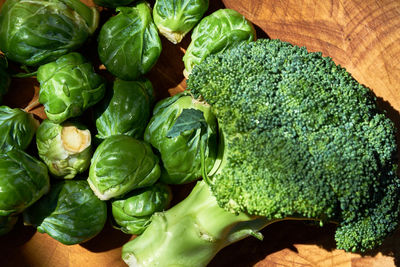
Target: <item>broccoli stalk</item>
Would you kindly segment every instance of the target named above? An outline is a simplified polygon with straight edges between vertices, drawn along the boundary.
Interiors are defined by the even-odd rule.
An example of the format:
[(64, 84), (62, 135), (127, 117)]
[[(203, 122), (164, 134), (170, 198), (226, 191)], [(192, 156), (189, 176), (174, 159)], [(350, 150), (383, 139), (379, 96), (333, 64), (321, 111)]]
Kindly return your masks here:
[(168, 211), (157, 213), (152, 217), (152, 222), (143, 234), (123, 246), (122, 257), (129, 266), (203, 266), (207, 265), (216, 254), (223, 248), (250, 235), (262, 239), (262, 235), (258, 231), (275, 220), (268, 220), (264, 217), (252, 216), (242, 213), (235, 214), (220, 208), (208, 185), (204, 181), (200, 181), (196, 185), (188, 197)]
[(219, 206), (208, 185), (204, 180), (200, 180), (195, 186), (187, 198), (167, 211), (163, 212), (155, 213), (149, 226), (145, 232), (123, 246), (122, 255), (123, 260), (130, 266), (138, 267), (145, 266), (184, 266), (199, 267), (206, 266), (221, 249), (250, 236), (262, 240), (263, 236), (259, 231), (270, 224), (284, 220), (316, 220), (311, 218), (300, 218), (268, 219), (264, 217), (256, 216), (251, 216), (245, 213), (241, 213), (235, 214), (227, 211)]

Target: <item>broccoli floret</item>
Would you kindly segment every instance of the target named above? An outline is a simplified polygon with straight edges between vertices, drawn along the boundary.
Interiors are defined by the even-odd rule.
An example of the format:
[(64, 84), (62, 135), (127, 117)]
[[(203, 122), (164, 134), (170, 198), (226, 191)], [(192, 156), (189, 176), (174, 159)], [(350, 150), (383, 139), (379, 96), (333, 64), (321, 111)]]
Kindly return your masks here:
[[(213, 166), (215, 171), (206, 178), (212, 193), (222, 210), (240, 217), (245, 213), (265, 219), (263, 226), (274, 221), (293, 218), (318, 220), (322, 223), (334, 221), (338, 223), (336, 234), (337, 247), (350, 251), (365, 251), (376, 247), (396, 228), (399, 215), (400, 180), (397, 176), (395, 126), (385, 115), (377, 109), (375, 97), (368, 88), (358, 83), (347, 71), (319, 53), (310, 53), (305, 49), (277, 40), (261, 39), (255, 42), (240, 45), (221, 54), (211, 56), (194, 68), (187, 83), (188, 89), (196, 97), (209, 103), (218, 121), (221, 137), (219, 166)], [(229, 226), (221, 228), (218, 232), (231, 234), (214, 236), (214, 240), (219, 240), (214, 252), (229, 243), (220, 240), (230, 240), (234, 219)], [(187, 207), (179, 210), (182, 218), (186, 216), (194, 217), (192, 225), (202, 225), (194, 213)], [(250, 217), (246, 225), (251, 231), (245, 232), (240, 226), (240, 239), (259, 229), (252, 224)], [(142, 261), (140, 254), (135, 254), (135, 245), (129, 250)], [(186, 222), (178, 226), (185, 228), (191, 227)], [(168, 222), (165, 230), (170, 234)], [(184, 241), (179, 247), (185, 247)]]

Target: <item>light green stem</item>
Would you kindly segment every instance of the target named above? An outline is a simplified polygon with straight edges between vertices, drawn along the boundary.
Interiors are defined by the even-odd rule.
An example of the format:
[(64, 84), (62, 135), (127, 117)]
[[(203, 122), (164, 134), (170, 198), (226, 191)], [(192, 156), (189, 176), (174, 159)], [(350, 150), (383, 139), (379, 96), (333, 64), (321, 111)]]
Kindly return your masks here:
[(250, 235), (262, 238), (258, 231), (273, 222), (264, 218), (252, 216), (243, 213), (235, 215), (219, 207), (207, 184), (202, 180), (194, 188), (190, 195), (183, 201), (166, 212), (158, 213), (152, 217), (152, 222), (142, 235), (129, 242), (123, 246), (122, 257), (127, 264), (131, 266), (188, 266), (192, 267), (201, 266), (206, 266), (221, 249)]

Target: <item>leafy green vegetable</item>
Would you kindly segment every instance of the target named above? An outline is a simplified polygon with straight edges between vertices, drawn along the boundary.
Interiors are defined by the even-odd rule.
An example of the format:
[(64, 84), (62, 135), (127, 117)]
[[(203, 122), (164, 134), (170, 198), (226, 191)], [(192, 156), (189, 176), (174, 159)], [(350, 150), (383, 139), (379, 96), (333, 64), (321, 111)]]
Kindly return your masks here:
[(18, 108), (12, 109), (6, 106), (0, 106), (0, 152), (4, 153), (12, 149), (16, 148), (24, 150), (28, 147), (35, 134), (36, 130), (40, 123), (30, 114)]
[(122, 196), (132, 190), (152, 185), (156, 182), (160, 175), (160, 168), (158, 162), (158, 157), (153, 153), (149, 144), (126, 135), (116, 135), (105, 139), (97, 148), (91, 161), (88, 181), (91, 188), (100, 199), (105, 200), (116, 197)]
[(42, 233), (46, 233), (63, 244), (70, 245), (81, 243), (86, 241), (97, 235), (103, 228), (107, 219), (107, 208), (106, 203), (100, 200), (94, 195), (87, 182), (83, 180), (65, 180), (54, 185), (51, 189), (49, 193), (24, 212), (24, 223), (36, 226), (38, 231)]
[(180, 43), (183, 38), (201, 19), (208, 8), (209, 4), (209, 0), (156, 0), (153, 11), (154, 22), (162, 35), (163, 35), (174, 44)]
[(38, 66), (56, 60), (57, 58), (70, 52), (81, 46), (96, 29), (98, 25), (99, 15), (98, 11), (94, 8), (90, 8), (77, 0), (7, 0), (2, 6), (0, 14), (0, 48), (5, 54), (10, 59), (25, 65), (34, 66)]
[(108, 71), (117, 77), (126, 80), (136, 80), (142, 75), (148, 72), (154, 65), (158, 59), (162, 49), (161, 43), (157, 29), (151, 17), (151, 10), (148, 4), (144, 1), (140, 1), (133, 7), (120, 7), (116, 9), (119, 13), (111, 18), (102, 26), (98, 39), (98, 53), (101, 61), (106, 67)]
[(39, 102), (44, 105), (46, 114), (49, 119), (56, 123), (60, 123), (71, 117), (76, 117), (81, 115), (83, 111), (100, 101), (104, 96), (106, 88), (103, 78), (94, 72), (92, 64), (85, 59), (78, 53), (74, 52), (63, 56), (53, 62), (40, 66), (37, 74), (37, 78), (40, 83), (40, 89)]
[(0, 154), (0, 216), (7, 216), (20, 213), (35, 202), (46, 193), (48, 192), (50, 184), (46, 166), (41, 162), (22, 151), (14, 148), (13, 150)]
[(211, 112), (210, 106), (202, 102), (196, 100), (190, 95), (186, 93), (181, 93), (160, 101), (153, 110), (153, 115), (145, 131), (144, 139), (157, 149), (161, 156), (162, 166), (162, 172), (160, 180), (167, 184), (180, 184), (190, 182), (201, 177), (201, 147), (204, 146), (205, 150), (205, 162), (207, 166), (207, 171), (210, 171), (216, 158), (217, 127), (216, 118)]
[(7, 93), (11, 80), (7, 70), (8, 66), (8, 63), (6, 58), (4, 55), (0, 54), (0, 105), (2, 101), (2, 96)]
[(4, 235), (11, 231), (18, 220), (18, 216), (0, 216), (0, 236)]
[(188, 88), (195, 97), (204, 99), (210, 105), (217, 119), (221, 136), (219, 147), (222, 158), (216, 163), (212, 172), (204, 176), (205, 181), (198, 183), (188, 198), (170, 210), (154, 217), (151, 223), (140, 237), (129, 242), (123, 248), (123, 258), (128, 264), (140, 266), (144, 263), (153, 266), (160, 264), (170, 266), (205, 266), (220, 249), (250, 235), (262, 237), (258, 230), (271, 223), (287, 219), (319, 221), (321, 225), (332, 221), (338, 224), (335, 235), (338, 248), (350, 251), (367, 251), (377, 246), (398, 227), (400, 207), (400, 180), (397, 174), (397, 149), (394, 123), (377, 109), (375, 98), (367, 88), (357, 82), (347, 71), (319, 53), (310, 53), (305, 49), (277, 40), (261, 39), (255, 42), (241, 44), (220, 54), (211, 55), (193, 69), (188, 81)]
[(170, 188), (166, 185), (158, 183), (148, 187), (132, 191), (131, 193), (121, 199), (111, 200), (113, 218), (118, 226), (114, 226), (127, 234), (134, 234), (139, 235), (144, 231), (149, 224), (154, 213), (164, 211), (169, 205), (172, 196)]
[(44, 120), (39, 127), (36, 134), (36, 142), (39, 156), (46, 164), (51, 174), (57, 177), (68, 179), (72, 179), (79, 173), (81, 173), (88, 169), (92, 155), (90, 131), (84, 126), (75, 122), (65, 122), (61, 124), (54, 123), (49, 120)]
[(153, 88), (151, 83), (148, 79), (142, 78), (141, 80), (135, 81), (125, 81), (118, 79), (114, 82), (113, 88), (108, 93), (102, 102), (95, 107), (95, 112), (96, 126), (98, 133), (96, 136), (101, 139), (104, 139), (113, 135), (128, 135), (137, 138), (142, 138), (145, 129), (150, 118), (153, 95)]
[(94, 0), (93, 2), (98, 5), (101, 6), (112, 8), (116, 8), (121, 6), (125, 6), (130, 4), (136, 1), (137, 0)]
[(188, 77), (194, 66), (198, 64), (208, 56), (212, 54), (220, 53), (231, 47), (235, 47), (240, 43), (254, 41), (256, 37), (255, 29), (251, 23), (242, 15), (236, 11), (229, 9), (219, 9), (210, 15), (202, 19), (199, 24), (195, 27), (191, 36), (192, 41), (188, 47), (184, 56), (183, 59), (185, 66), (184, 75)]

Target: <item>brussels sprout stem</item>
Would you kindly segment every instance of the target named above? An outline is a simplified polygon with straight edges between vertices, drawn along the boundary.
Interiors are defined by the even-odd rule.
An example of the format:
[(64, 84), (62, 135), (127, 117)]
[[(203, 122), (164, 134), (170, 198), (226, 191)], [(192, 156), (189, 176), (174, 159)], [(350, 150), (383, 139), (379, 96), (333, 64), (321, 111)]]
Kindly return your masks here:
[(79, 14), (82, 16), (86, 23), (90, 34), (94, 33), (99, 23), (99, 13), (96, 9), (95, 7), (89, 7), (83, 3), (79, 0), (61, 0), (62, 2), (73, 9)]
[(39, 102), (38, 98), (35, 98), (32, 102), (27, 105), (29, 106), (26, 106), (23, 110), (28, 113), (34, 109), (40, 106), (41, 104)]
[(175, 32), (172, 30), (168, 28), (161, 25), (158, 25), (158, 28), (161, 34), (167, 38), (168, 40), (174, 44), (177, 44), (181, 42), (185, 35), (185, 33), (179, 32)]
[(91, 136), (89, 131), (87, 130), (81, 130), (79, 129), (75, 126), (66, 124), (62, 129), (61, 136), (62, 142), (63, 140), (63, 145), (66, 150), (70, 152), (77, 153), (79, 153), (83, 151), (88, 147), (90, 146), (91, 142)]
[(122, 257), (127, 264), (131, 266), (204, 266), (208, 264), (218, 251), (232, 243), (251, 235), (261, 239), (262, 235), (258, 231), (267, 225), (275, 221), (260, 217), (252, 216), (243, 213), (237, 214), (230, 213), (219, 207), (207, 184), (203, 181), (197, 183), (192, 192), (186, 199), (166, 212), (153, 214), (151, 223), (144, 233), (123, 246)]

